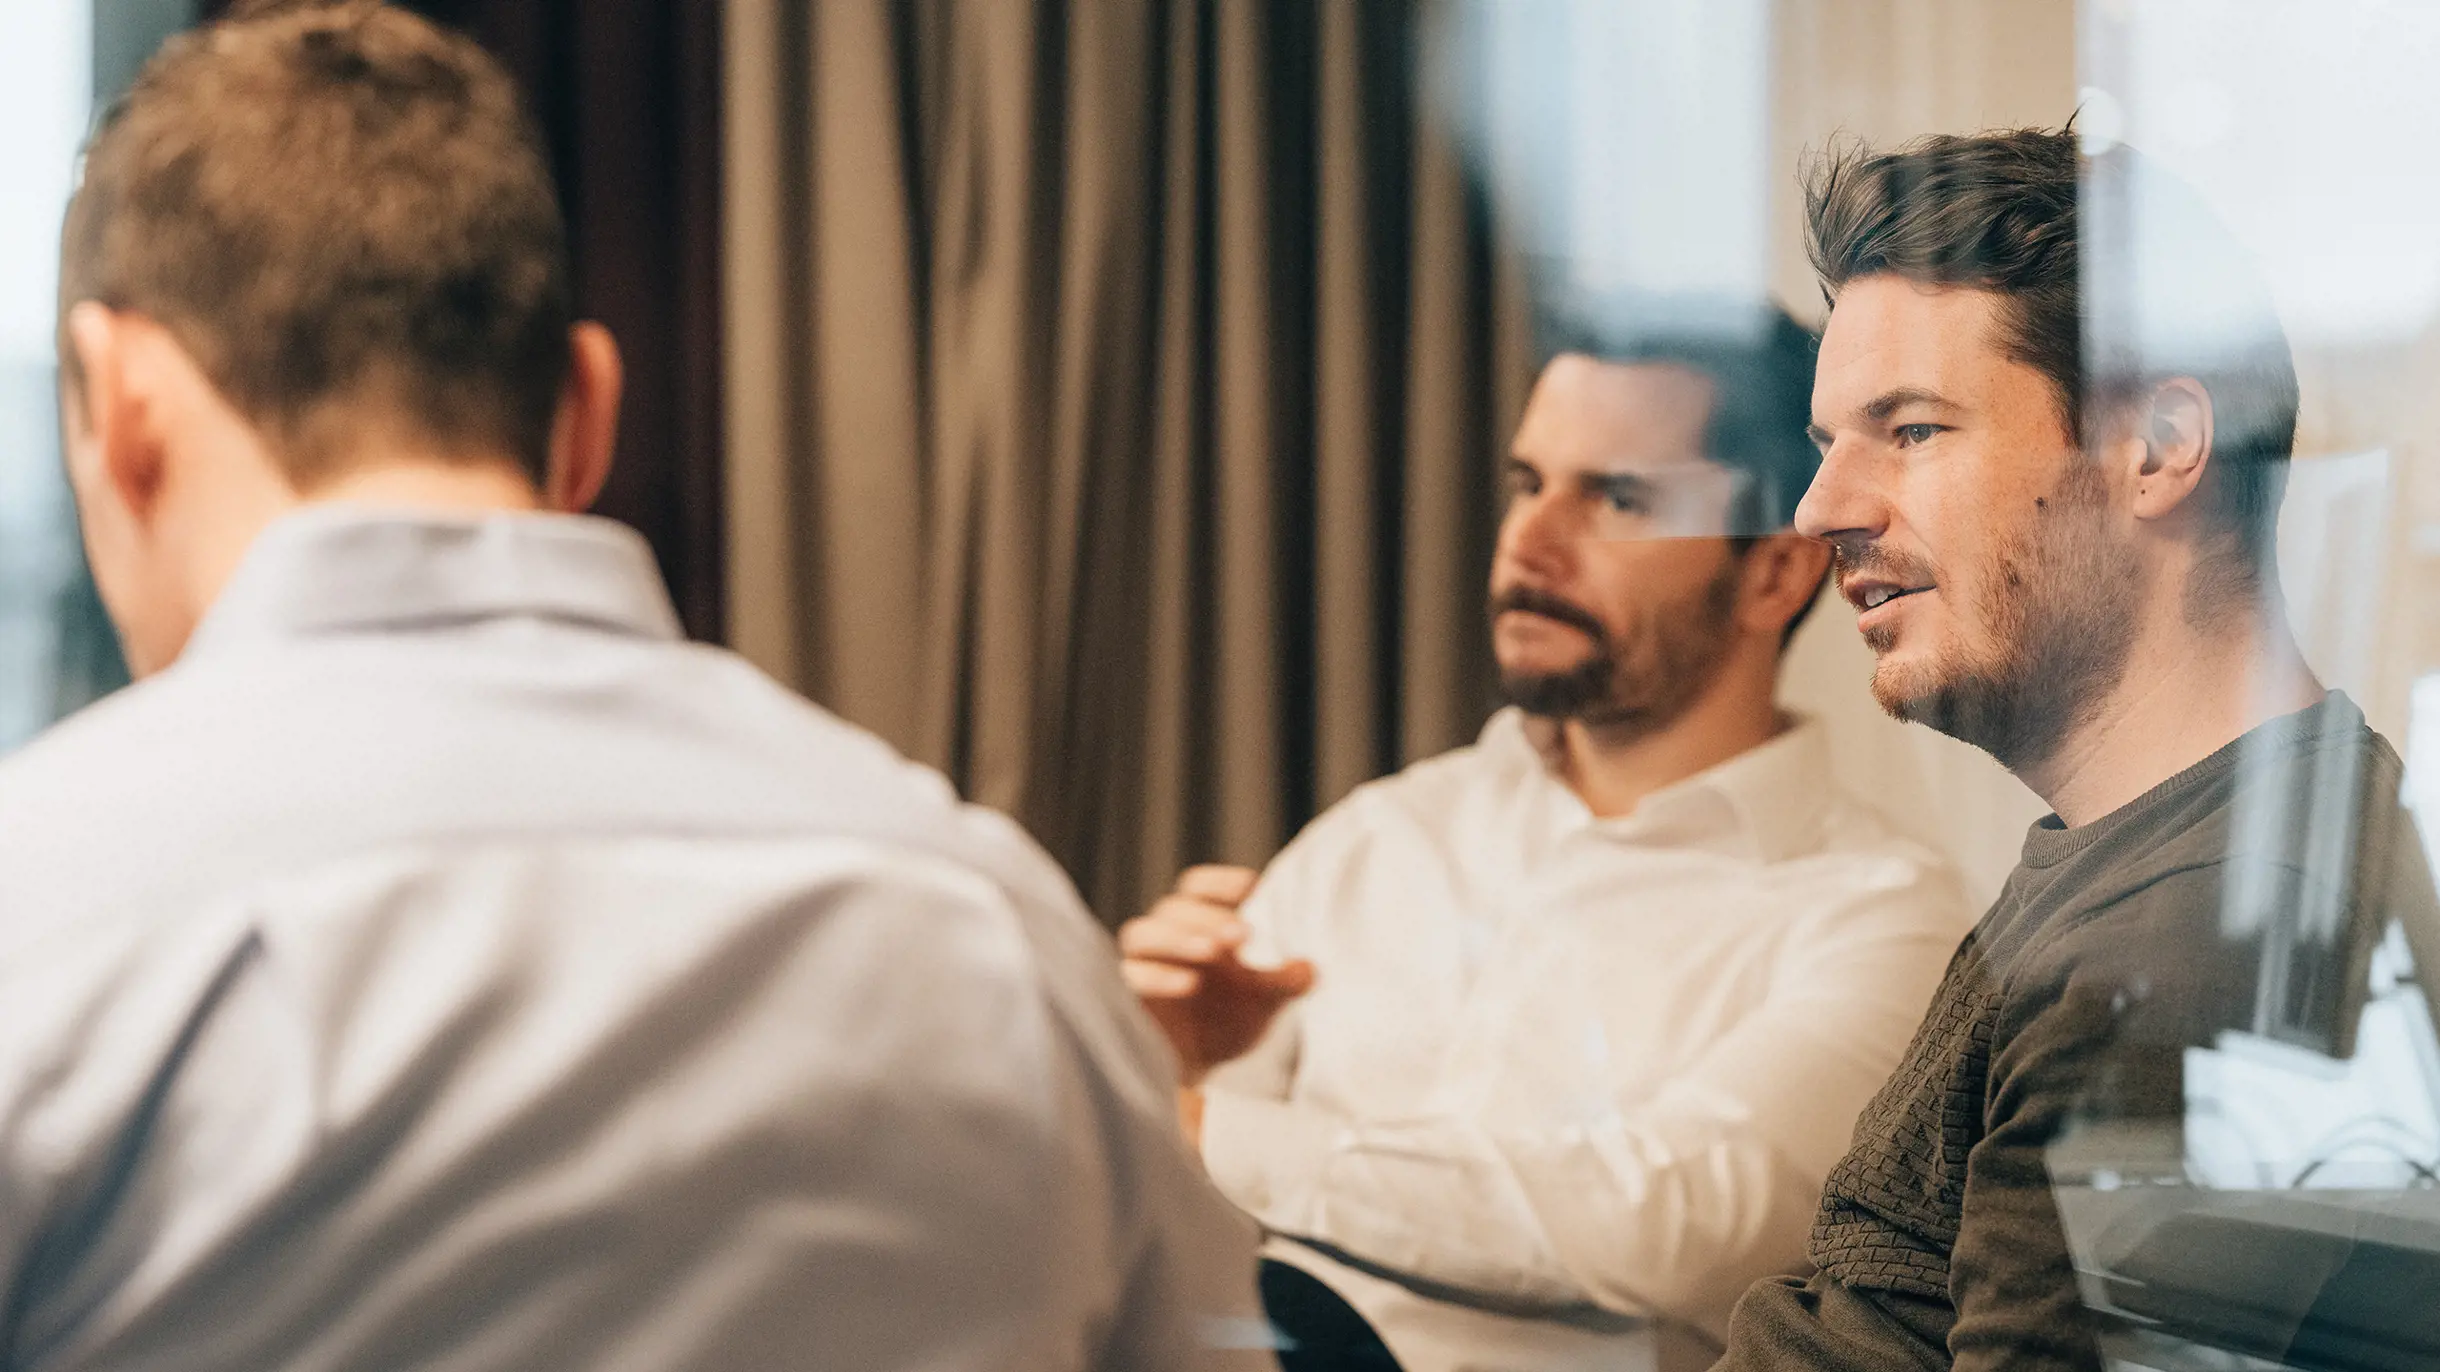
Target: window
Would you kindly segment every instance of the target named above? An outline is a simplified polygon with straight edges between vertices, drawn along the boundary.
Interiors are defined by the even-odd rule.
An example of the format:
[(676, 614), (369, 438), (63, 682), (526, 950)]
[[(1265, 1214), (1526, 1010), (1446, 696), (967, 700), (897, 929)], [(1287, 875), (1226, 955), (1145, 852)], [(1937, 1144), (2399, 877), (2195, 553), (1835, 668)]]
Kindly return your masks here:
[(54, 719), (125, 681), (114, 639), (81, 561), (72, 506), (60, 464), (54, 340), (57, 238), (61, 213), (73, 185), (75, 152), (86, 130), (97, 95), (119, 90), (165, 36), (192, 21), (189, 0), (56, 0), (13, 7), (0, 27), (0, 123), (12, 131), (0, 148), (0, 260), (11, 265), (0, 276), (0, 751), (15, 747)]

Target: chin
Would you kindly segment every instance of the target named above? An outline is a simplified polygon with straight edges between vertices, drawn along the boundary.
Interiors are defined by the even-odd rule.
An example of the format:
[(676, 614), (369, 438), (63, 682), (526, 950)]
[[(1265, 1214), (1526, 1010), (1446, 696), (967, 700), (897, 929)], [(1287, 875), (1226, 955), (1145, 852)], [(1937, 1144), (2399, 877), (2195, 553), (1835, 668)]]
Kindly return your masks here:
[(1870, 679), (1870, 690), (1877, 704), (1892, 717), (1909, 722), (1921, 722), (1932, 704), (1947, 695), (1951, 684), (1935, 666), (1907, 657), (1883, 654)]

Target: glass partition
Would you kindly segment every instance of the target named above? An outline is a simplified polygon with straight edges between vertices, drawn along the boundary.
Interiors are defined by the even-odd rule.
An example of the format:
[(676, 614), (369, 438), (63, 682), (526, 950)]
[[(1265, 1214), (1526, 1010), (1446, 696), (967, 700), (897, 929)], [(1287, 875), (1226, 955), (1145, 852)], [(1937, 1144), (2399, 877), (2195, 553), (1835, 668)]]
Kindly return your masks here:
[[(2407, 1368), (2440, 1360), (2432, 1303), (2440, 1278), (2440, 1061), (2427, 991), (2440, 951), (2426, 858), (2440, 803), (2434, 756), (2440, 659), (2440, 281), (2440, 93), (2427, 76), (2440, 55), (2440, 10), (2363, 0), (2301, 6), (2253, 0), (2117, 0), (2080, 8), (2082, 143), (2097, 163), (2139, 158), (2089, 195), (2087, 357), (2095, 371), (2227, 366), (2265, 319), (2283, 331), (2300, 382), (2296, 443), (2275, 535), (2278, 579), (2259, 612), (2286, 621), (2315, 676), (2350, 699), (2407, 760), (2402, 785), (2376, 754), (2263, 746), (2244, 757), (2217, 942), (2192, 953), (2249, 969), (2254, 993), (2182, 1045), (2183, 1117), (2149, 1139), (2141, 1122), (2114, 1117), (2097, 1084), (2088, 1115), (2052, 1148), (2052, 1174), (2084, 1289), (2125, 1367)], [(2093, 379), (2088, 406), (2116, 398)]]

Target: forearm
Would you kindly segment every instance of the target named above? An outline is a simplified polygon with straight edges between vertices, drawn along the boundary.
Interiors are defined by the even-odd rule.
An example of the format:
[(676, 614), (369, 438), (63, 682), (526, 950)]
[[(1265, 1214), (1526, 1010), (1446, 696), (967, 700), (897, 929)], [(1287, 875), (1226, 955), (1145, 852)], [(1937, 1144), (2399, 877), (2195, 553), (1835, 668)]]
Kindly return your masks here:
[(1716, 1321), (1755, 1276), (1797, 1266), (1819, 1183), (1766, 1143), (1680, 1120), (1638, 1126), (1617, 1120), (1591, 1129), (1505, 1136), (1453, 1122), (1351, 1132), (1329, 1150), (1305, 1234), (1390, 1269), (1508, 1303), (1553, 1306), (1591, 1304), (1628, 1314), (1664, 1313), (1703, 1323)]
[[(1889, 1004), (1795, 996), (1763, 1008), (1661, 1087), (1582, 1125), (1532, 1129), (1458, 1117), (1344, 1131), (1312, 1163), (1320, 1175), (1299, 1231), (1389, 1267), (1508, 1299), (1559, 1304), (1586, 1302), (1629, 1313), (1659, 1311), (1715, 1328), (1747, 1285), (1761, 1276), (1798, 1269), (1825, 1173), (1847, 1143), (1856, 1113), (1885, 1078), (1921, 1010)], [(1853, 967), (1831, 963), (1818, 970), (1851, 986), (1863, 979)]]

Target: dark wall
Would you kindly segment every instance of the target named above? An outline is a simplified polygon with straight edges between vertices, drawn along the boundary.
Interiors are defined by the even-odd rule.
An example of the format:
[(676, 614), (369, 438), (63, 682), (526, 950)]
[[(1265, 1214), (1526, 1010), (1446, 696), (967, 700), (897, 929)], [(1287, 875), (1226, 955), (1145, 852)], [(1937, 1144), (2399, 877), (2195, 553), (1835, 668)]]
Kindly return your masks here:
[[(569, 222), (580, 312), (609, 326), (622, 344), (627, 366), (627, 394), (616, 468), (596, 510), (635, 526), (652, 542), (690, 635), (713, 641), (724, 636), (720, 288), (720, 5), (702, 0), (399, 0), (404, 6), (473, 34), (523, 83), (546, 135)], [(229, 0), (206, 0), (205, 18), (227, 9)]]

